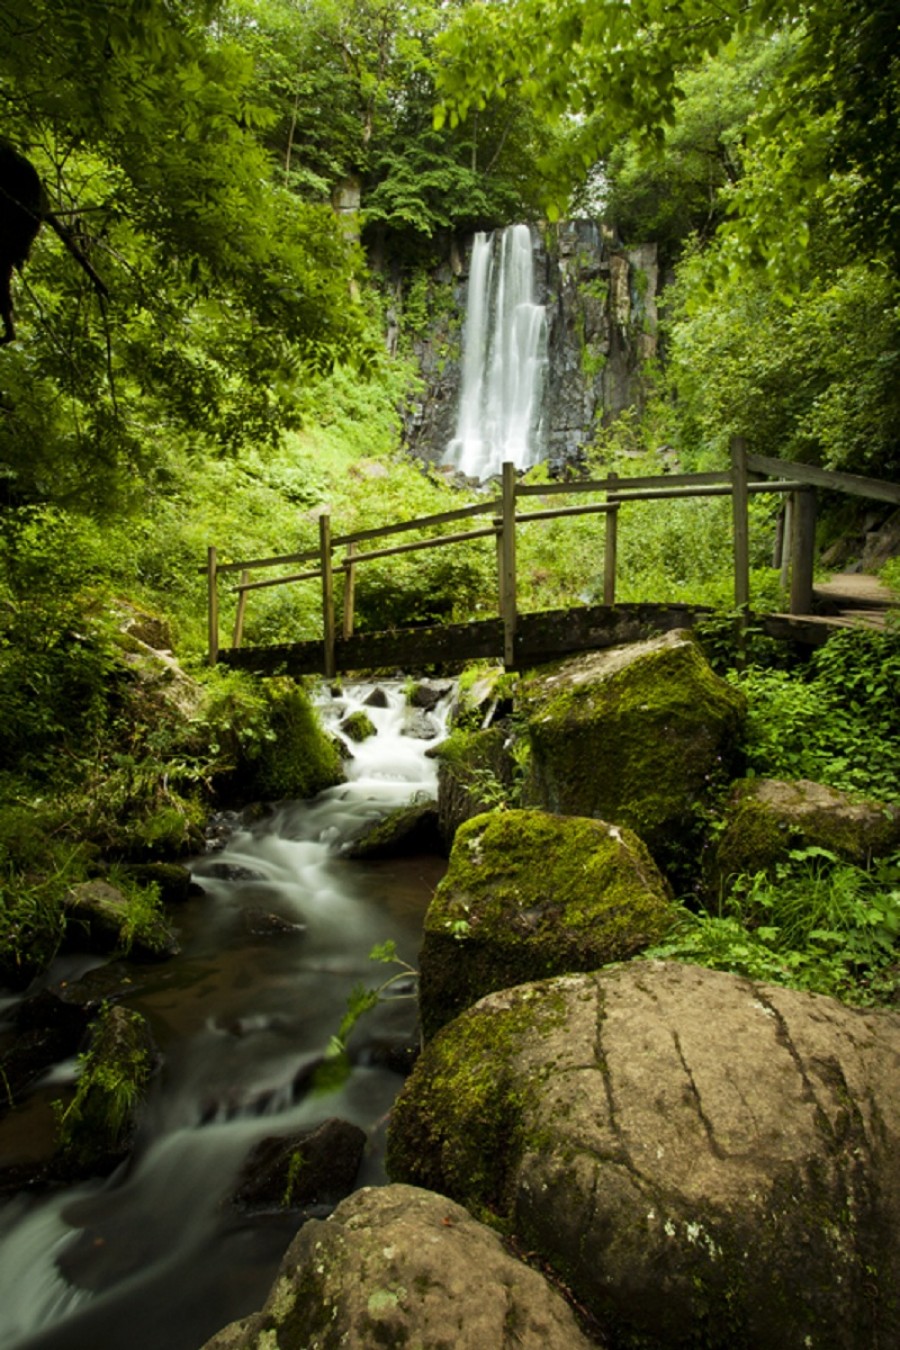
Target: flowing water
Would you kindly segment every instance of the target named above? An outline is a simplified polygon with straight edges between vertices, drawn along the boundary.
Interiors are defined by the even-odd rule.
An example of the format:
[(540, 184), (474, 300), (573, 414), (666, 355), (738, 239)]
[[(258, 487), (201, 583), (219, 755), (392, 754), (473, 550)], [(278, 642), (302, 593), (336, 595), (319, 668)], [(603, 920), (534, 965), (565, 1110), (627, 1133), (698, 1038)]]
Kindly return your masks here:
[(510, 460), (522, 471), (543, 458), (542, 431), (543, 396), (547, 361), (547, 321), (544, 307), (535, 302), (531, 231), (527, 225), (517, 225), (493, 234), (477, 233), (471, 259), (463, 343), (461, 392), (456, 431), (444, 455), (444, 462), (456, 466), (464, 475), (481, 481), (500, 472), (503, 461)]
[[(391, 971), (367, 960), (372, 945), (393, 938), (402, 957), (415, 964), (425, 907), (445, 864), (431, 856), (379, 863), (356, 863), (341, 856), (341, 846), (389, 809), (435, 789), (435, 763), (425, 757), (428, 742), (403, 734), (406, 714), (402, 689), (385, 685), (389, 707), (365, 707), (379, 734), (354, 747), (346, 783), (309, 802), (284, 805), (251, 827), (237, 828), (223, 851), (197, 860), (191, 869), (205, 892), (176, 913), (183, 953), (174, 961), (135, 973), (136, 994), (126, 1001), (148, 1017), (165, 1060), (155, 1079), (132, 1160), (109, 1177), (42, 1198), (20, 1195), (0, 1209), (0, 1350), (195, 1350), (220, 1326), (260, 1305), (297, 1223), (286, 1214), (246, 1217), (229, 1202), (242, 1161), (260, 1138), (312, 1128), (335, 1115), (364, 1127), (369, 1141), (358, 1185), (382, 1182), (385, 1119), (402, 1079), (383, 1066), (377, 1047), (408, 1042), (416, 1022), (412, 999), (381, 1006), (358, 1028), (353, 1070), (342, 1087), (323, 1096), (296, 1088), (337, 1029), (353, 984), (377, 985)], [(28, 1103), (0, 1135), (0, 1166), (26, 1153), (31, 1116)], [(330, 724), (362, 705), (372, 686), (344, 690), (341, 703), (322, 710)], [(277, 915), (279, 934), (260, 937), (260, 916)], [(442, 707), (427, 717), (435, 738), (443, 732)]]

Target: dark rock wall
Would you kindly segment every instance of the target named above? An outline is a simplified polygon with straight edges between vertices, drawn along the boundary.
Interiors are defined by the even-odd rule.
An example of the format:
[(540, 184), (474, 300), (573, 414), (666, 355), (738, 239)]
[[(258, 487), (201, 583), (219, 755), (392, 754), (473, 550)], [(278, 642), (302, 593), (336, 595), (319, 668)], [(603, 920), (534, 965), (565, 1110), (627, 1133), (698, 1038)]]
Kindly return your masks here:
[[(543, 429), (546, 454), (554, 471), (575, 462), (598, 428), (629, 407), (642, 406), (645, 362), (656, 355), (658, 269), (655, 243), (624, 250), (609, 231), (590, 220), (566, 221), (544, 231), (532, 226), (537, 300), (547, 307), (549, 365)], [(408, 412), (404, 434), (410, 450), (424, 460), (438, 464), (455, 429), (460, 385), (460, 360), (472, 237), (451, 250), (450, 258), (430, 278), (430, 326), (415, 347), (425, 388)]]

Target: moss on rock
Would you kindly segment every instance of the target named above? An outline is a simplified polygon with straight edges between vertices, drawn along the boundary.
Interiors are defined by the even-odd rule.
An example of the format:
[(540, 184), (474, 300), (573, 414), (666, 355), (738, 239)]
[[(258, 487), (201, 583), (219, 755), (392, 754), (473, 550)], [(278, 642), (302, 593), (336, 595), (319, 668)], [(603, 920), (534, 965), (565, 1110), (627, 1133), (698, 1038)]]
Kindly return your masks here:
[(786, 858), (792, 848), (812, 846), (822, 847), (857, 865), (866, 865), (871, 858), (885, 855), (900, 846), (900, 809), (872, 800), (854, 800), (832, 788), (805, 780), (788, 781), (750, 778), (735, 785), (724, 813), (724, 828), (719, 839), (711, 869), (711, 889), (717, 894), (719, 887), (738, 875), (773, 871), (776, 864)]
[(662, 938), (675, 917), (666, 885), (643, 843), (628, 829), (585, 818), (563, 817), (532, 809), (485, 813), (466, 822), (457, 832), (447, 874), (438, 887), (425, 918), (423, 947), (420, 956), (420, 1011), (425, 1038), (490, 991), (553, 975), (593, 969), (628, 957)]
[(573, 658), (535, 672), (519, 686), (519, 706), (527, 721), (532, 754), (524, 791), (524, 803), (571, 815), (594, 816), (633, 828), (654, 852), (672, 846), (720, 781), (734, 756), (745, 710), (744, 697), (713, 673), (695, 640), (685, 631), (674, 631), (658, 638)]
[(438, 808), (441, 833), (447, 848), (451, 845), (457, 829), (462, 822), (510, 799), (514, 791), (515, 765), (507, 744), (509, 734), (500, 725), (483, 730), (473, 730), (458, 726), (431, 752), (438, 761)]
[(359, 709), (344, 719), (340, 725), (340, 730), (352, 741), (358, 744), (376, 734), (376, 727), (367, 713), (363, 710)]

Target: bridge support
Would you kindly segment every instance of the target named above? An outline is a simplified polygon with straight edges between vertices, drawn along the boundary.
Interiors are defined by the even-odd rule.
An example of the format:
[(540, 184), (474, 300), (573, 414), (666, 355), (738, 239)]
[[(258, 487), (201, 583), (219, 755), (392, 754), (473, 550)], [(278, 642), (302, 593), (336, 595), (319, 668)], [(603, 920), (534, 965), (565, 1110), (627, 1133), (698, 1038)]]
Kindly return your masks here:
[(321, 579), (322, 585), (323, 625), (323, 672), (326, 678), (331, 679), (336, 674), (335, 655), (335, 626), (332, 557), (331, 530), (330, 514), (323, 513), (319, 518)]
[(792, 518), (790, 612), (797, 615), (810, 614), (812, 609), (816, 518), (817, 511), (816, 492), (815, 487), (806, 487), (791, 494)]
[(516, 580), (516, 545), (515, 522), (516, 473), (514, 463), (507, 461), (502, 465), (502, 489), (501, 526), (498, 549), (500, 614), (503, 625), (503, 658), (506, 669), (513, 669), (515, 665), (515, 639), (517, 615)]
[(208, 665), (213, 666), (217, 665), (219, 648), (219, 630), (217, 568), (217, 550), (215, 546), (209, 546), (207, 561), (208, 609)]

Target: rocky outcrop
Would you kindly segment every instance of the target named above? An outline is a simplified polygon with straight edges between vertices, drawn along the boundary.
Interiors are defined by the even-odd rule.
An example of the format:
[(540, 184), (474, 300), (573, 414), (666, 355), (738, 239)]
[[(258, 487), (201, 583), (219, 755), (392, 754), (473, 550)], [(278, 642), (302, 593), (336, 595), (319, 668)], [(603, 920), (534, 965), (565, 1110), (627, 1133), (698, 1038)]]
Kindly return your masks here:
[(364, 1189), (341, 1203), (327, 1222), (309, 1221), (290, 1245), (263, 1311), (226, 1328), (206, 1343), (204, 1350), (365, 1350), (380, 1346), (445, 1348), (455, 1350), (588, 1350), (590, 1344), (561, 1295), (537, 1272), (509, 1254), (499, 1237), (450, 1200), (405, 1186)]
[(900, 847), (900, 808), (872, 800), (853, 799), (835, 789), (807, 780), (791, 781), (752, 779), (736, 784), (726, 808), (723, 831), (719, 837), (712, 867), (713, 893), (730, 878), (772, 870), (792, 849), (813, 846), (822, 848), (863, 867), (874, 857), (883, 856)]
[(567, 815), (592, 816), (634, 829), (653, 850), (670, 848), (690, 825), (712, 786), (720, 784), (735, 754), (744, 711), (744, 698), (714, 674), (690, 632), (675, 630), (658, 638), (581, 655), (538, 670), (520, 684), (516, 702), (526, 721), (532, 757), (524, 788), (524, 802)]
[(490, 995), (442, 1031), (426, 1048), (395, 1106), (389, 1135), (388, 1167), (391, 1178), (446, 1193), (476, 1213), (492, 1215), (553, 1267), (577, 1299), (611, 1332), (617, 1347), (802, 1350), (870, 1350), (900, 1343), (900, 1170), (900, 1015), (850, 1009), (833, 1001), (690, 966), (636, 961), (609, 970), (545, 981)]
[(481, 815), (467, 822), (457, 832), (446, 876), (439, 885), (425, 917), (423, 945), (419, 957), (419, 1007), (423, 1034), (427, 1039), (486, 993), (550, 975), (592, 969), (627, 958), (661, 938), (674, 922), (674, 910), (665, 883), (642, 842), (630, 830), (591, 819), (555, 816), (539, 811), (512, 810)]

